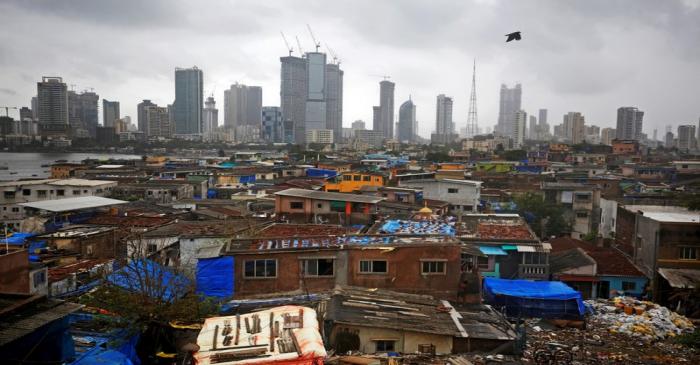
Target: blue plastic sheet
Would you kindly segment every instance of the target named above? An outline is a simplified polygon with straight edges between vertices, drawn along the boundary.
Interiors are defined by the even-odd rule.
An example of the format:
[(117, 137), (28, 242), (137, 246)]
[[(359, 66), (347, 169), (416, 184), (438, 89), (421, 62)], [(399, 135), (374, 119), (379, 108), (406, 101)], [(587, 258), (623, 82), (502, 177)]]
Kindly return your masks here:
[(401, 234), (439, 234), (453, 236), (455, 235), (456, 231), (454, 226), (445, 222), (429, 221), (416, 221), (394, 220), (388, 220), (381, 226), (381, 231), (392, 234), (398, 233)]
[(197, 265), (197, 272), (196, 276), (197, 286), (197, 292), (204, 295), (221, 299), (226, 299), (232, 297), (234, 293), (234, 258), (231, 256), (224, 256), (222, 257), (203, 259), (199, 259)]
[(480, 246), (479, 248), (480, 250), (483, 254), (495, 256), (500, 255), (508, 255), (508, 253), (503, 250), (503, 249), (499, 247), (487, 246)]
[(562, 282), (558, 281), (511, 280), (486, 277), (483, 285), (485, 298), (488, 303), (498, 307), (505, 307), (507, 314), (511, 316), (539, 317), (544, 318), (581, 318), (585, 312), (585, 307), (580, 293)]
[(146, 292), (149, 296), (167, 301), (171, 301), (184, 295), (190, 282), (186, 277), (179, 275), (157, 263), (149, 260), (134, 260), (119, 270), (111, 274), (107, 277), (107, 281), (130, 291), (141, 291)]
[(316, 177), (331, 178), (337, 176), (338, 174), (336, 170), (325, 169), (315, 168), (308, 168), (306, 171), (306, 176), (309, 177)]
[(18, 233), (14, 233), (6, 239), (4, 238), (0, 239), (0, 243), (2, 244), (17, 245), (22, 245), (25, 243), (26, 239), (34, 236), (37, 234), (30, 233), (26, 233), (16, 232)]
[(118, 351), (112, 350), (106, 350), (91, 354), (83, 357), (77, 361), (72, 363), (72, 365), (134, 365), (132, 361), (124, 354)]

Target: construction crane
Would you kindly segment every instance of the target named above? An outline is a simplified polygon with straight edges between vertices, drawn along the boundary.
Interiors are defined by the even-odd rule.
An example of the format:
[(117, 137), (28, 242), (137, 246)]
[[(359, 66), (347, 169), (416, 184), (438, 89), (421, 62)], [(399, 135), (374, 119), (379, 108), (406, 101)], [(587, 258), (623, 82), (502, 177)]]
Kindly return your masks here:
[(304, 58), (304, 53), (299, 40), (298, 36), (295, 36), (298, 47), (298, 50), (302, 58), (303, 56)]
[(340, 65), (341, 61), (338, 57), (334, 50), (327, 44), (326, 43), (326, 47), (333, 60), (334, 63), (338, 65)]
[(4, 106), (2, 107), (0, 107), (0, 108), (4, 108), (6, 112), (6, 117), (9, 117), (9, 109), (19, 110), (18, 109), (18, 107)]
[(318, 52), (321, 45), (321, 43), (317, 41), (315, 37), (309, 24), (307, 24), (307, 28), (314, 43), (316, 50), (316, 52)]
[(368, 75), (374, 77), (379, 77), (383, 78), (384, 81), (386, 81), (392, 78), (390, 77), (392, 76), (384, 75), (378, 75), (372, 74), (374, 75)]
[(281, 30), (280, 33), (288, 50), (289, 54), (289, 56), (291, 56), (293, 52), (293, 47), (290, 46), (283, 32)]

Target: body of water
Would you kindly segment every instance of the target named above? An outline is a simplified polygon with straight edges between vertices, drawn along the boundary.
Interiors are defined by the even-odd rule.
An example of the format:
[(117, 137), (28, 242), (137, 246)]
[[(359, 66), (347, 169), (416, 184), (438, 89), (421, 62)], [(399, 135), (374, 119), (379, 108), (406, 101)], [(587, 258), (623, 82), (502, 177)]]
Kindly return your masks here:
[[(87, 158), (105, 160), (110, 158), (121, 159), (140, 159), (142, 156), (134, 155), (99, 153), (22, 153), (0, 152), (0, 164), (3, 168), (0, 172), (0, 181), (16, 180), (22, 178), (48, 178), (50, 175), (50, 167), (42, 167), (42, 165), (50, 165), (54, 163), (58, 160), (65, 160), (68, 162), (78, 163)], [(7, 169), (3, 169), (6, 165)]]

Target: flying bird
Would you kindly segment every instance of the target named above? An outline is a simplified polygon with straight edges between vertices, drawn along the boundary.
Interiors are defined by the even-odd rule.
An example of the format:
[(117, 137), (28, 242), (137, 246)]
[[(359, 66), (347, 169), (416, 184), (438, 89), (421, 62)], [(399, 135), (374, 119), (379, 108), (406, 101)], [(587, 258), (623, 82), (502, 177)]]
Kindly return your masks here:
[(505, 35), (509, 38), (507, 38), (506, 42), (509, 42), (514, 40), (518, 41), (521, 40), (521, 36), (520, 31), (518, 31), (508, 34)]

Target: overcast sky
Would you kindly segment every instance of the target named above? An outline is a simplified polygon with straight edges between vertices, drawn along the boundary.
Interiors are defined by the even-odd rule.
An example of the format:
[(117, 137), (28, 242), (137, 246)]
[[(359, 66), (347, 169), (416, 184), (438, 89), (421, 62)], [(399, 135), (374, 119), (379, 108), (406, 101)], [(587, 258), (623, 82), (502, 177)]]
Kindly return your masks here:
[[(411, 95), (417, 107), (420, 135), (427, 136), (435, 127), (435, 97), (441, 93), (454, 97), (454, 119), (458, 129), (465, 126), (471, 81), (471, 59), (477, 59), (477, 94), (479, 125), (492, 127), (497, 119), (500, 83), (523, 85), (523, 110), (535, 114), (540, 107), (549, 109), (550, 124), (561, 124), (562, 115), (570, 110), (584, 113), (587, 125), (614, 126), (618, 106), (636, 106), (645, 111), (644, 128), (649, 135), (658, 127), (660, 137), (666, 125), (697, 124), (700, 113), (700, 0), (562, 1), (415, 0), (219, 1), (123, 0), (47, 1), (1, 0), (0, 5), (0, 106), (28, 106), (41, 76), (60, 76), (77, 90), (92, 88), (103, 98), (120, 101), (122, 115), (131, 115), (135, 122), (136, 103), (148, 98), (163, 106), (174, 101), (174, 68), (197, 66), (204, 71), (205, 94), (214, 93), (223, 123), (223, 90), (235, 82), (263, 86), (263, 105), (279, 105), (280, 56), (288, 54), (279, 31), (283, 30), (297, 52), (294, 37), (298, 36), (305, 51), (314, 48), (305, 24), (310, 24), (317, 38), (339, 54), (344, 72), (344, 127), (361, 118), (371, 128), (372, 106), (378, 104), (380, 75), (389, 75), (396, 84), (396, 110)], [(522, 30), (523, 41), (504, 44), (504, 34)]]

